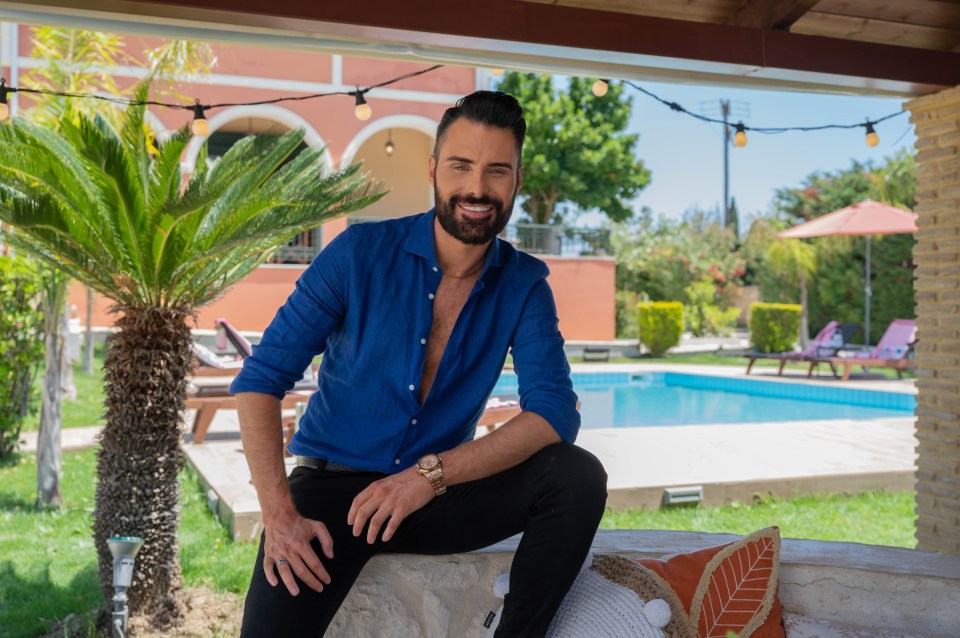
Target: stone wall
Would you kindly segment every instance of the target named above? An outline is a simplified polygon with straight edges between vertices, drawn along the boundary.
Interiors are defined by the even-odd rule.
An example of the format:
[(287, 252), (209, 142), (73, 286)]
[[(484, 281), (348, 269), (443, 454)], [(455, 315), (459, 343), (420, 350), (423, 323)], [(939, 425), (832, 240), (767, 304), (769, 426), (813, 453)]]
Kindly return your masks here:
[[(785, 610), (815, 619), (848, 624), (871, 630), (884, 630), (933, 638), (960, 637), (960, 557), (913, 550), (845, 543), (784, 539), (781, 552), (781, 600)], [(447, 556), (379, 555), (369, 562), (332, 623), (328, 636), (346, 638), (485, 638), (483, 622), (488, 612), (497, 609), (503, 602), (492, 595), (491, 588), (496, 575), (508, 571), (517, 540), (513, 539), (479, 552)], [(689, 532), (600, 530), (594, 544), (594, 552), (614, 552), (638, 558), (693, 551), (735, 540), (735, 536)]]
[(960, 86), (906, 103), (917, 133), (917, 195), (918, 231), (915, 249), (918, 332), (918, 407), (917, 536), (919, 549), (960, 553), (960, 153)]

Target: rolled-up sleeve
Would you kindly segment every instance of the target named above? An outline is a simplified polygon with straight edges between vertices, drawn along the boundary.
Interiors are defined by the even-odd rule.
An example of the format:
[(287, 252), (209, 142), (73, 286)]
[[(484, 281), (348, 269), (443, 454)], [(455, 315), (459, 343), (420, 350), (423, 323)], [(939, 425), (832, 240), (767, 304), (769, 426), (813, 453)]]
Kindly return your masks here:
[(554, 297), (546, 279), (541, 279), (532, 288), (526, 299), (511, 347), (514, 366), (518, 377), (520, 404), (523, 411), (530, 411), (544, 418), (557, 432), (563, 441), (571, 444), (575, 441), (580, 425), (580, 417), (577, 407), (577, 396), (573, 390), (570, 375), (570, 368), (563, 349), (564, 341), (558, 327), (558, 318)]
[(304, 371), (316, 355), (323, 352), (328, 337), (335, 328), (341, 324), (346, 312), (349, 289), (349, 258), (352, 250), (349, 228), (324, 248), (298, 280), (294, 291), (288, 298), (267, 328), (260, 343), (253, 347), (253, 355), (244, 360), (243, 368), (231, 385), (230, 393), (259, 392), (282, 398), (303, 376)]

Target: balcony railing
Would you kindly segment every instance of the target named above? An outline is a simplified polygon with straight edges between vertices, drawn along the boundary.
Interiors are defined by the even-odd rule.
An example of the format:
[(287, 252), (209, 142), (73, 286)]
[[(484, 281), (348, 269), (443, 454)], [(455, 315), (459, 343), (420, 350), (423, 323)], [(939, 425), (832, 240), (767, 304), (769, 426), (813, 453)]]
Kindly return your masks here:
[(504, 232), (505, 239), (510, 242), (519, 250), (532, 254), (552, 255), (573, 257), (586, 256), (604, 256), (610, 254), (610, 231), (605, 229), (590, 229), (543, 224), (517, 224), (507, 227)]
[[(543, 224), (514, 224), (504, 229), (501, 237), (512, 244), (519, 250), (532, 254), (564, 256), (569, 257), (592, 256), (605, 256), (610, 254), (610, 231), (605, 229), (590, 229)], [(274, 263), (287, 264), (309, 264), (321, 250), (319, 228), (300, 234), (286, 246), (280, 248), (270, 261)], [(374, 217), (351, 216), (347, 218), (348, 225), (372, 221), (382, 221), (384, 218)]]

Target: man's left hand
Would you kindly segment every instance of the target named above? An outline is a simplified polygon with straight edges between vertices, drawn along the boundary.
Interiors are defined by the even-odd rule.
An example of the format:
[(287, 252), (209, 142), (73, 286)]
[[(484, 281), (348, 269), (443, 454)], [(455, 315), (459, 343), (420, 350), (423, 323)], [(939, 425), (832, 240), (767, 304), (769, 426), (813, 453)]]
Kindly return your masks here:
[(434, 498), (435, 492), (429, 481), (417, 472), (415, 468), (410, 468), (402, 472), (374, 482), (355, 497), (347, 517), (348, 524), (352, 525), (354, 537), (359, 537), (368, 521), (367, 542), (373, 545), (386, 521), (382, 537), (383, 542), (389, 541), (402, 521), (410, 514), (418, 510)]

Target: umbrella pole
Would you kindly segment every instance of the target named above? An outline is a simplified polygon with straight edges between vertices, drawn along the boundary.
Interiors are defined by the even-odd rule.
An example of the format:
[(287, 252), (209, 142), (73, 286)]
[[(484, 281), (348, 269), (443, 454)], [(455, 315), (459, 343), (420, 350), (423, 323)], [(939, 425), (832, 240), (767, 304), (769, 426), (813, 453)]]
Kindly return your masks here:
[(871, 236), (867, 234), (865, 238), (866, 242), (865, 261), (866, 272), (865, 295), (865, 325), (864, 329), (865, 337), (865, 343), (869, 349), (870, 343), (870, 315), (872, 291), (871, 288)]

